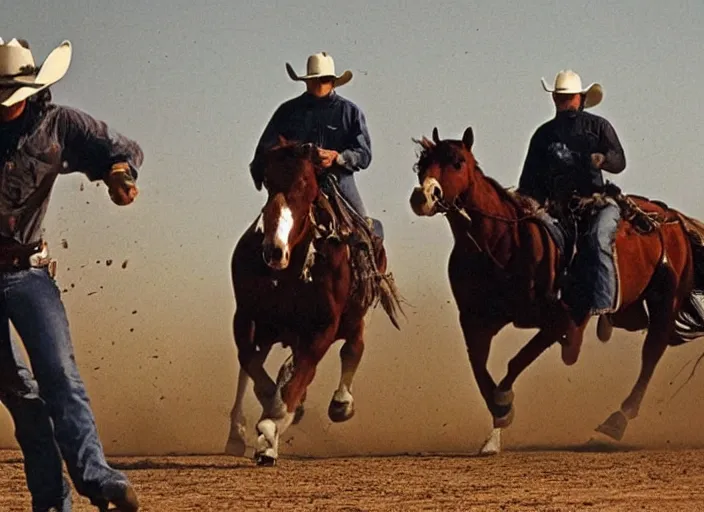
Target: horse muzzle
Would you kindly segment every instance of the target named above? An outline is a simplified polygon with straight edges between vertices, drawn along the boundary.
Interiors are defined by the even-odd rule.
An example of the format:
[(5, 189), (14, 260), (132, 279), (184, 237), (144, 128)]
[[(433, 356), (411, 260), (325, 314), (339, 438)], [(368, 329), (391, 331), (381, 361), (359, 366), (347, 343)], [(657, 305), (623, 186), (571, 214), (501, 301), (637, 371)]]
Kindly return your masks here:
[(440, 203), (443, 198), (443, 192), (441, 187), (437, 180), (433, 178), (426, 178), (421, 186), (414, 188), (410, 197), (410, 204), (414, 213), (419, 216), (433, 216), (438, 212)]
[(265, 241), (262, 246), (262, 253), (264, 261), (269, 267), (275, 270), (283, 270), (287, 268), (290, 261), (290, 251), (288, 247), (280, 244)]

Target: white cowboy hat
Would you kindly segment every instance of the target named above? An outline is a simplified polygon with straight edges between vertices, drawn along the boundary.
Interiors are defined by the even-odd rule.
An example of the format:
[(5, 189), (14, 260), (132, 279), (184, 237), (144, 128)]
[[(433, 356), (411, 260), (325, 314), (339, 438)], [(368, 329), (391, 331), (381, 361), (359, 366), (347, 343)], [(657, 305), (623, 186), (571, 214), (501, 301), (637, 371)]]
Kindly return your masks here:
[(0, 38), (0, 104), (6, 108), (22, 101), (59, 81), (66, 73), (70, 65), (72, 53), (71, 43), (67, 41), (63, 42), (49, 54), (40, 67), (36, 67), (31, 51), (23, 46), (16, 38), (5, 44)]
[(297, 75), (290, 64), (286, 62), (286, 69), (290, 78), (295, 81), (304, 81), (309, 79), (327, 77), (334, 77), (334, 86), (339, 87), (346, 84), (352, 79), (353, 75), (351, 71), (347, 70), (338, 76), (335, 73), (335, 68), (333, 58), (325, 52), (321, 52), (308, 57), (307, 64), (307, 70), (306, 75), (300, 76)]
[(583, 88), (580, 76), (572, 70), (562, 70), (556, 75), (553, 89), (550, 88), (544, 78), (541, 78), (543, 88), (547, 92), (561, 94), (585, 94), (584, 108), (590, 108), (595, 106), (602, 101), (604, 94), (602, 86), (597, 83), (591, 83), (588, 87)]

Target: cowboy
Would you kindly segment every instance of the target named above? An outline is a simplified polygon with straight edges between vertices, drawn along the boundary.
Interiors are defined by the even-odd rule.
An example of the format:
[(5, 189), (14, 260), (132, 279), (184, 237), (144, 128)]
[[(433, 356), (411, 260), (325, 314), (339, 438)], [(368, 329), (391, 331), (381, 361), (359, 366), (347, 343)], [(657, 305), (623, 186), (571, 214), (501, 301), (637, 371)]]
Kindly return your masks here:
[[(595, 82), (584, 89), (580, 76), (572, 70), (563, 70), (557, 74), (552, 88), (542, 79), (544, 91), (551, 93), (556, 110), (556, 116), (539, 127), (531, 139), (519, 183), (518, 192), (531, 196), (541, 203), (551, 202), (563, 204), (576, 198), (585, 198), (605, 190), (602, 171), (618, 174), (622, 172), (626, 165), (624, 151), (612, 125), (604, 118), (584, 111), (599, 104), (603, 98), (603, 87)], [(576, 257), (570, 270), (571, 284), (563, 290), (563, 301), (567, 306), (576, 325), (583, 326), (591, 315), (599, 315), (613, 311), (617, 304), (617, 287), (613, 248), (616, 232), (621, 215), (620, 209), (615, 202), (608, 202), (598, 212), (583, 219), (578, 236)]]
[[(0, 399), (9, 410), (15, 423), (16, 437), (24, 455), (25, 473), (34, 511), (58, 510), (65, 512), (71, 509), (70, 487), (62, 476), (62, 459), (77, 490), (102, 511), (112, 504), (124, 511), (137, 511), (138, 499), (126, 476), (107, 464), (85, 387), (76, 365), (66, 314), (54, 276), (55, 265), (42, 238), (42, 225), (55, 179), (60, 175), (82, 171), (90, 181), (104, 181), (113, 203), (128, 206), (138, 194), (135, 181), (144, 156), (137, 144), (110, 129), (107, 125), (78, 110), (52, 104), (50, 88), (68, 72), (72, 53), (71, 42), (65, 41), (51, 52), (41, 66), (37, 67), (27, 42), (13, 39), (6, 44), (0, 39), (0, 388)], [(34, 375), (27, 370), (11, 340), (9, 322), (13, 324), (26, 348)]]
[[(367, 214), (355, 181), (354, 173), (367, 168), (372, 160), (371, 143), (364, 114), (356, 104), (336, 93), (336, 89), (348, 83), (354, 75), (348, 70), (336, 76), (333, 57), (323, 52), (309, 56), (307, 62), (307, 73), (301, 77), (297, 75), (289, 63), (285, 65), (291, 80), (306, 82), (306, 92), (280, 105), (265, 128), (255, 152), (255, 159), (260, 152), (277, 145), (279, 135), (298, 142), (316, 144), (323, 168), (330, 170), (337, 179), (342, 195), (360, 215), (366, 218)], [(252, 174), (257, 190), (261, 189), (263, 177)]]

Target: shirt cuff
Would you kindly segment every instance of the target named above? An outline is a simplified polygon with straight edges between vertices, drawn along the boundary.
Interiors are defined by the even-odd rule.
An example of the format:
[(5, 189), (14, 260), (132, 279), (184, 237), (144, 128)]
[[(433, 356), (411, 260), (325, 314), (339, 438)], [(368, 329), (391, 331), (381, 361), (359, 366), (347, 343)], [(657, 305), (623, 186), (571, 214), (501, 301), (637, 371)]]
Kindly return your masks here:
[(342, 153), (338, 153), (335, 163), (340, 166), (345, 166), (345, 160)]

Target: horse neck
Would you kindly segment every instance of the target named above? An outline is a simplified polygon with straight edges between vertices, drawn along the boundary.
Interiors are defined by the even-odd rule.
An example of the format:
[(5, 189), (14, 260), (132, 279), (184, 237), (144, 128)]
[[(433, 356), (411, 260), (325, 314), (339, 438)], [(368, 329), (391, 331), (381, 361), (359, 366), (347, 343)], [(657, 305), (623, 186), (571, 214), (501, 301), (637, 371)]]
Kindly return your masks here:
[[(466, 217), (457, 213), (448, 217), (457, 241), (467, 237), (456, 237), (460, 235), (469, 233), (482, 250), (490, 251), (509, 235), (513, 235), (518, 228), (519, 212), (517, 206), (507, 198), (502, 196), (493, 184), (488, 181), (484, 176), (477, 172), (473, 187), (461, 199), (457, 205), (471, 217), (471, 222), (467, 221)], [(472, 250), (479, 250), (471, 240)]]

